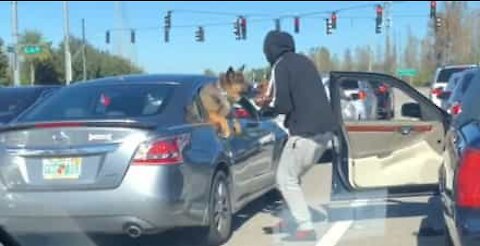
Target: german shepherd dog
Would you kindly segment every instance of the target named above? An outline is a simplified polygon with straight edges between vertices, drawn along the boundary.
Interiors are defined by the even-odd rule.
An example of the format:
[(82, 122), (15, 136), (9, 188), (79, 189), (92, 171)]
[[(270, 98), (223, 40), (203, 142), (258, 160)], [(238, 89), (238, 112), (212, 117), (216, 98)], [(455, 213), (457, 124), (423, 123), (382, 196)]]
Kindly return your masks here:
[[(232, 109), (232, 104), (239, 101), (248, 88), (248, 84), (243, 74), (244, 65), (238, 71), (234, 71), (233, 67), (229, 67), (226, 73), (220, 74), (218, 82), (207, 85), (201, 90), (200, 95), (204, 107), (208, 114), (208, 119), (209, 123), (215, 126), (220, 134), (224, 137), (230, 137), (232, 134), (227, 118), (230, 114)], [(241, 133), (241, 128), (238, 121), (234, 120), (233, 124), (234, 132), (237, 135)]]

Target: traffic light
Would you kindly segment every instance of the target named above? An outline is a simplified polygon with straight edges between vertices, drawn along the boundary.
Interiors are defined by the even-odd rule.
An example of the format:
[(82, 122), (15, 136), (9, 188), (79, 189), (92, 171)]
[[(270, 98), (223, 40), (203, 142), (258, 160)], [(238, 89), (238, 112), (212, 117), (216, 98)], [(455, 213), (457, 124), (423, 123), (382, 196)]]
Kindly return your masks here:
[(196, 37), (196, 41), (199, 42), (204, 42), (205, 38), (204, 40), (204, 30), (202, 26), (199, 26), (197, 30), (195, 35)]
[(131, 30), (131, 43), (134, 44), (135, 42), (135, 31), (133, 30)]
[(294, 31), (295, 33), (299, 33), (300, 29), (300, 19), (297, 15), (295, 18), (294, 16)]
[(442, 26), (442, 23), (443, 21), (441, 17), (436, 17), (435, 20), (435, 29), (436, 33)]
[(332, 29), (335, 30), (337, 29), (337, 17), (336, 12), (333, 12), (331, 15), (331, 19)]
[(281, 31), (281, 26), (280, 19), (275, 19), (275, 30), (277, 31)]
[(237, 18), (235, 22), (233, 23), (234, 25), (234, 32), (233, 32), (235, 36), (236, 40), (240, 40), (242, 35), (241, 33), (240, 18)]
[(437, 5), (436, 1), (431, 1), (430, 4), (431, 2), (430, 7), (430, 17), (431, 19), (435, 19), (436, 15), (436, 9)]
[(383, 16), (383, 7), (381, 5), (377, 5), (376, 10), (376, 33), (379, 34), (380, 34), (382, 30)]
[(169, 42), (169, 29), (165, 28), (164, 31), (164, 42), (167, 43)]
[(333, 33), (332, 30), (332, 23), (331, 19), (327, 18), (325, 19), (326, 23), (326, 33), (327, 35), (331, 35)]
[(240, 24), (241, 30), (240, 28), (241, 34), (241, 38), (244, 40), (246, 40), (247, 36), (247, 22), (246, 18), (242, 16), (241, 18), (240, 16)]
[(170, 29), (171, 27), (171, 15), (172, 11), (167, 11), (167, 13), (164, 18), (164, 28), (166, 29)]
[(106, 31), (106, 43), (109, 44), (110, 42), (110, 31)]

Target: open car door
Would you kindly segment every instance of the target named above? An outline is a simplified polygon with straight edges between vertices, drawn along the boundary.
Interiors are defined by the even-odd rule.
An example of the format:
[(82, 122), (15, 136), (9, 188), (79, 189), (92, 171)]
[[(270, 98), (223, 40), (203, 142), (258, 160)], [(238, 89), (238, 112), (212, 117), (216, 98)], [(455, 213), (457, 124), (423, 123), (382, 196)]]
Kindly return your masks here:
[[(331, 83), (329, 88), (332, 96), (331, 104), (337, 117), (343, 124), (342, 129), (338, 132), (337, 157), (334, 162), (333, 189), (334, 196), (340, 193), (347, 194), (362, 191), (371, 191), (377, 189), (386, 190), (390, 193), (398, 193), (431, 191), (437, 187), (439, 169), (443, 161), (444, 138), (449, 119), (446, 113), (437, 107), (418, 91), (404, 82), (392, 76), (372, 73), (332, 72), (330, 76)], [(378, 112), (385, 112), (384, 107), (390, 107), (393, 113), (388, 117), (379, 114), (377, 118), (364, 120), (352, 119), (343, 119), (340, 100), (341, 86), (343, 80), (374, 81), (381, 81), (384, 85), (389, 87), (392, 99), (396, 102), (378, 106)], [(362, 98), (354, 96), (348, 100), (362, 100)]]

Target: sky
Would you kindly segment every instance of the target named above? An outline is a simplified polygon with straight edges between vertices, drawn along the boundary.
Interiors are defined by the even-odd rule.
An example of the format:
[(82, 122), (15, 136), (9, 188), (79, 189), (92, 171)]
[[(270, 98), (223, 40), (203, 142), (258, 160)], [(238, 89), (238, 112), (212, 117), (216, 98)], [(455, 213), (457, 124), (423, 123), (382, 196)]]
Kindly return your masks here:
[[(299, 34), (294, 34), (297, 50), (305, 52), (314, 47), (325, 46), (341, 58), (345, 49), (370, 44), (374, 50), (384, 45), (385, 34), (375, 35), (375, 4), (380, 2), (371, 1), (353, 2), (348, 1), (312, 2), (293, 1), (277, 2), (253, 2), (241, 1), (207, 2), (203, 1), (191, 2), (163, 1), (159, 2), (125, 1), (120, 3), (101, 1), (89, 2), (73, 1), (69, 3), (70, 27), (70, 34), (81, 37), (81, 18), (86, 20), (86, 40), (100, 49), (118, 52), (119, 43), (123, 43), (124, 50), (129, 51), (130, 57), (148, 73), (201, 73), (208, 67), (217, 72), (225, 70), (230, 66), (239, 67), (244, 64), (249, 68), (263, 67), (268, 65), (262, 52), (263, 40), (266, 33), (274, 28), (274, 18), (283, 15), (293, 15), (314, 12), (328, 12), (360, 5), (371, 5), (364, 8), (338, 12), (338, 27), (334, 34), (327, 36), (325, 29), (325, 16), (307, 17), (301, 19), (301, 29)], [(63, 39), (63, 3), (50, 1), (34, 2), (18, 2), (20, 31), (35, 30), (42, 32), (47, 40), (57, 43)], [(391, 36), (400, 46), (404, 45), (408, 27), (417, 37), (422, 37), (426, 34), (430, 3), (426, 1), (420, 2), (403, 1), (393, 3)], [(8, 44), (12, 42), (11, 33), (11, 1), (1, 1), (0, 6), (0, 36)], [(247, 15), (247, 40), (239, 41), (235, 40), (232, 24), (236, 14)], [(136, 41), (134, 45), (129, 44), (129, 32), (112, 32), (111, 44), (105, 44), (105, 30), (121, 27), (123, 22), (124, 27), (136, 29)], [(167, 10), (172, 10), (172, 28), (169, 43), (163, 43), (163, 30), (157, 28), (163, 25), (164, 15)], [(195, 42), (195, 26), (207, 23), (225, 23), (225, 25), (205, 27), (205, 43)], [(282, 30), (293, 33), (293, 18), (281, 19)], [(190, 10), (199, 11), (228, 12), (234, 15), (215, 15), (194, 13)], [(470, 7), (479, 8), (480, 4), (472, 2)], [(175, 28), (179, 25), (192, 27), (184, 28)]]

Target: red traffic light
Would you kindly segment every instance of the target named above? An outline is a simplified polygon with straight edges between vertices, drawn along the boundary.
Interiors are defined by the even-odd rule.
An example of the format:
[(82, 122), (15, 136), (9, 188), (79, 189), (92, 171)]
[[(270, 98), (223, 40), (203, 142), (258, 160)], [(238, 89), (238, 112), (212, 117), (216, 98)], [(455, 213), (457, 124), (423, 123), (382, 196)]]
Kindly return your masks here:
[(331, 16), (331, 18), (334, 22), (337, 18), (337, 16), (335, 12), (333, 12)]
[(376, 9), (376, 13), (379, 15), (383, 13), (383, 7), (381, 5), (377, 5)]
[(297, 15), (297, 17), (294, 17), (294, 31), (295, 33), (299, 33), (300, 29), (300, 19)]

